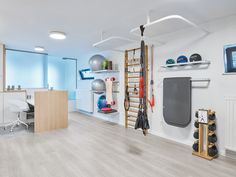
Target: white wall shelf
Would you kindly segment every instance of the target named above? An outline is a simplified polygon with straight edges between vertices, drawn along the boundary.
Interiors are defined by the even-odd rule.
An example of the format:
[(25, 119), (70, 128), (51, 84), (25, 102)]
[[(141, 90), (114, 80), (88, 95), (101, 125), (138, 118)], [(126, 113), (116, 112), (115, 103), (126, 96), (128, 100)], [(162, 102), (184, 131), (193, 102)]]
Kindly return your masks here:
[(168, 68), (177, 67), (181, 67), (195, 65), (209, 65), (211, 62), (207, 60), (202, 61), (192, 62), (182, 63), (168, 64), (160, 66), (163, 68)]
[[(99, 91), (101, 92), (97, 91), (93, 91), (91, 90), (92, 93), (98, 94), (102, 94), (106, 92), (107, 91)], [(119, 91), (112, 91), (112, 93), (119, 93)]]
[(97, 74), (102, 73), (118, 73), (120, 71), (116, 70), (100, 70), (96, 71), (92, 71), (92, 72)]

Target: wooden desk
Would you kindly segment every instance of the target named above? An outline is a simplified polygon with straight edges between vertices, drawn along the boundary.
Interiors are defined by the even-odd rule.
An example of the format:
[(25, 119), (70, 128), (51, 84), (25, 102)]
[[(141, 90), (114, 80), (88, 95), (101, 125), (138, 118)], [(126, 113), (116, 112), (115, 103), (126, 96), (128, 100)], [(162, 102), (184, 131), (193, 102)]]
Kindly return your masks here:
[(56, 91), (41, 91), (35, 92), (35, 96), (34, 100), (35, 104), (35, 132), (41, 132), (53, 130), (63, 128), (67, 128), (68, 126), (68, 100), (67, 91), (58, 91), (54, 90)]

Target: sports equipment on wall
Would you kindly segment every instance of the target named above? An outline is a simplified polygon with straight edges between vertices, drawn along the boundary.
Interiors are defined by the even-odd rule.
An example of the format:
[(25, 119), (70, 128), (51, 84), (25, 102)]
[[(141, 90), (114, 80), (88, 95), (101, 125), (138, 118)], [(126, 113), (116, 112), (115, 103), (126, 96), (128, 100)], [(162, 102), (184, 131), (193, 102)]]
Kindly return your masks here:
[(115, 78), (114, 77), (110, 77), (105, 79), (106, 89), (106, 96), (107, 104), (110, 105), (114, 105), (115, 103), (115, 101), (113, 99), (113, 81), (115, 81)]
[(187, 57), (183, 55), (179, 56), (177, 59), (177, 63), (187, 63), (188, 61)]
[(189, 59), (190, 62), (193, 62), (202, 61), (202, 59), (201, 55), (200, 55), (196, 53), (194, 54), (192, 54)]
[(104, 92), (105, 92), (106, 88), (105, 82), (101, 79), (97, 79), (93, 81), (91, 85), (92, 85), (92, 91), (96, 92), (96, 93), (100, 94)]
[(99, 97), (97, 103), (97, 105), (100, 111), (102, 108), (107, 108), (108, 106), (107, 107), (106, 97), (107, 96), (103, 95)]
[(153, 54), (154, 50), (154, 46), (152, 44), (151, 49), (151, 73), (150, 88), (150, 99), (148, 100), (151, 108), (152, 113), (153, 112), (153, 108), (155, 105), (154, 89), (154, 83), (153, 72), (154, 58)]
[(175, 60), (173, 59), (169, 59), (167, 60), (166, 61), (166, 65), (173, 64), (175, 64)]
[(104, 60), (103, 60), (102, 64), (102, 68), (103, 70), (107, 70), (108, 68), (109, 61), (106, 59)]
[(143, 134), (145, 135), (147, 134), (147, 130), (150, 128), (148, 120), (147, 109), (147, 104), (146, 100), (147, 100), (146, 86), (146, 82), (145, 82), (147, 78), (146, 75), (147, 75), (146, 70), (147, 64), (145, 58), (145, 51), (146, 53), (145, 47), (145, 43), (143, 39), (143, 36), (145, 28), (144, 28), (142, 24), (140, 27), (141, 35), (141, 50), (140, 59), (141, 69), (140, 73), (139, 90), (139, 107), (138, 116), (136, 120), (135, 127), (135, 129), (141, 128), (143, 130)]
[(128, 88), (129, 89), (127, 84), (125, 91), (124, 107), (127, 112), (128, 111), (130, 107), (130, 99), (129, 92)]
[(102, 70), (102, 64), (105, 59), (105, 57), (101, 55), (95, 55), (91, 57), (89, 61), (89, 64), (92, 71), (95, 71)]
[(191, 96), (191, 87), (192, 89), (191, 82), (191, 78), (189, 77), (174, 77), (172, 78), (164, 78), (163, 83), (163, 114), (165, 122), (170, 125), (183, 128), (188, 126), (191, 121), (191, 109), (192, 105)]

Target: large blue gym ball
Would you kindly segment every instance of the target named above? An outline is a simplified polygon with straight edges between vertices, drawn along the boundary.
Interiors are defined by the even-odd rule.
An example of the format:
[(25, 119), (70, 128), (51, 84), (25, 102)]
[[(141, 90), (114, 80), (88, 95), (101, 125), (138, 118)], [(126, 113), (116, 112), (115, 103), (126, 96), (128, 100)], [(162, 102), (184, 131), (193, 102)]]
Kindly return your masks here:
[(106, 108), (107, 106), (106, 96), (104, 95), (103, 95), (99, 97), (97, 103), (98, 108), (101, 110), (102, 108)]

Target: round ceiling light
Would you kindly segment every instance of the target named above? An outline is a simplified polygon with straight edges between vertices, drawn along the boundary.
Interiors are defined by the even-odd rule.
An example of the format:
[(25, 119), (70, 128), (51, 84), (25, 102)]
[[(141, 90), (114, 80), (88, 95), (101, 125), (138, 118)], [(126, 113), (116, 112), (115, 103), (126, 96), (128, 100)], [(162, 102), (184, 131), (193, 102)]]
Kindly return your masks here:
[(53, 39), (62, 40), (66, 38), (66, 34), (64, 32), (56, 31), (52, 31), (51, 33), (50, 31), (49, 37)]
[(37, 46), (33, 49), (37, 52), (41, 52), (45, 51), (44, 47), (38, 46)]

